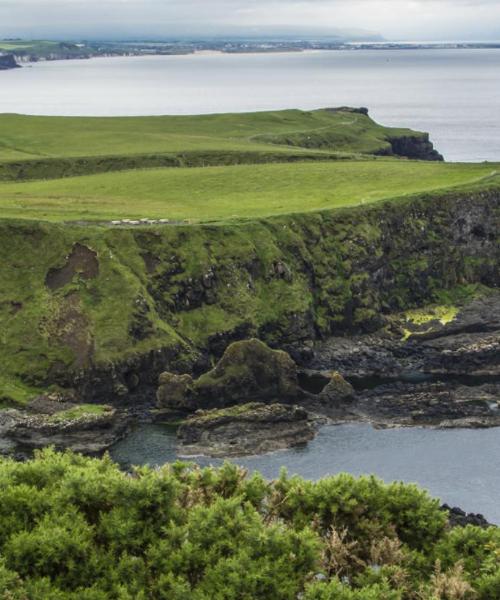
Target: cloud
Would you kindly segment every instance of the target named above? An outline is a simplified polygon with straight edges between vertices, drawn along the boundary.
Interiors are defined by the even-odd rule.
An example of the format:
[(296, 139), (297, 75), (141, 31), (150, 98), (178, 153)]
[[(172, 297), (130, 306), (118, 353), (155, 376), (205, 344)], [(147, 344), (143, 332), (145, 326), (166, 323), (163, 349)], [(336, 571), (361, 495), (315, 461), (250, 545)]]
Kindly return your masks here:
[(335, 28), (362, 29), (379, 32), (391, 39), (491, 39), (500, 37), (500, 0), (86, 0), (0, 0), (0, 36), (20, 35), (38, 38), (52, 35), (60, 37), (168, 37), (185, 34), (238, 34), (248, 31), (316, 31), (326, 33)]

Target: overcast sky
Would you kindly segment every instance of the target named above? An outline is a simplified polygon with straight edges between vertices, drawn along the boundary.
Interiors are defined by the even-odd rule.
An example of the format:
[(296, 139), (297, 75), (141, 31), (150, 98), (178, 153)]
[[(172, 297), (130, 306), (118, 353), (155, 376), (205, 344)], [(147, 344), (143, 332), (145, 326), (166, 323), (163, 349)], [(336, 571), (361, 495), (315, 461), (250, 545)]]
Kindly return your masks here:
[(221, 35), (251, 33), (294, 32), (304, 31), (310, 34), (314, 31), (325, 34), (334, 29), (362, 29), (379, 33), (389, 40), (500, 40), (500, 0), (0, 0), (0, 37), (20, 36), (37, 38), (54, 36), (61, 37), (105, 37), (166, 38), (178, 35)]

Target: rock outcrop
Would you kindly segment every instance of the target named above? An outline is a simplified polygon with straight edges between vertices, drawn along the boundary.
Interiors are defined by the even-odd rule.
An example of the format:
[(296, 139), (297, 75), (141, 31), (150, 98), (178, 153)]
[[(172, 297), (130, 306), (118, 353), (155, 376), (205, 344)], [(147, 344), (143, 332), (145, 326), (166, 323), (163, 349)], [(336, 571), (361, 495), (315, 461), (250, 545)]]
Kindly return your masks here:
[(34, 400), (25, 410), (9, 409), (0, 411), (0, 453), (22, 456), (30, 456), (34, 450), (50, 446), (63, 450), (68, 449), (88, 455), (100, 455), (127, 433), (128, 420), (125, 414), (109, 406), (87, 407), (63, 401), (54, 401), (47, 398)]
[(197, 406), (197, 398), (194, 389), (194, 382), (192, 377), (188, 374), (179, 375), (167, 372), (159, 376), (159, 387), (157, 393), (157, 404), (158, 408), (163, 409), (167, 408), (174, 410), (196, 410)]
[(273, 350), (256, 338), (244, 341), (236, 342), (228, 347), (214, 369), (204, 374), (195, 381), (188, 375), (162, 374), (159, 380), (160, 385), (157, 393), (158, 407), (163, 408), (192, 410), (198, 408), (219, 408), (241, 404), (256, 400), (269, 402), (278, 400), (284, 402), (293, 402), (304, 396), (304, 392), (299, 387), (297, 368), (296, 364), (286, 352)]
[(8, 70), (13, 69), (20, 68), (20, 66), (16, 61), (14, 55), (10, 54), (5, 54), (7, 55), (0, 55), (0, 71), (3, 70)]
[(296, 406), (277, 404), (250, 403), (227, 409), (204, 411), (199, 411), (178, 428), (178, 453), (184, 456), (205, 455), (215, 457), (239, 456), (265, 453), (306, 444), (315, 437), (314, 422), (305, 410)]
[(458, 507), (451, 507), (445, 503), (441, 509), (447, 513), (448, 513), (449, 525), (451, 528), (458, 527), (465, 527), (469, 525), (483, 528), (494, 527), (482, 514), (468, 513)]
[(444, 161), (444, 157), (435, 149), (427, 134), (422, 133), (418, 135), (406, 135), (398, 137), (389, 137), (388, 140), (391, 146), (392, 151), (387, 153), (411, 159), (430, 161)]
[(327, 403), (333, 406), (338, 406), (353, 400), (355, 396), (355, 391), (352, 385), (346, 381), (342, 375), (337, 372), (333, 372), (329, 382), (319, 395), (322, 402)]
[(332, 368), (341, 371), (356, 387), (356, 398), (347, 409), (358, 418), (367, 419), (380, 425), (426, 425), (446, 428), (453, 427), (491, 427), (500, 425), (500, 292), (491, 290), (450, 311), (452, 316), (443, 323), (438, 319), (425, 318), (415, 324), (402, 317), (392, 321), (391, 328), (367, 336), (335, 337), (317, 345), (309, 366), (321, 372)]

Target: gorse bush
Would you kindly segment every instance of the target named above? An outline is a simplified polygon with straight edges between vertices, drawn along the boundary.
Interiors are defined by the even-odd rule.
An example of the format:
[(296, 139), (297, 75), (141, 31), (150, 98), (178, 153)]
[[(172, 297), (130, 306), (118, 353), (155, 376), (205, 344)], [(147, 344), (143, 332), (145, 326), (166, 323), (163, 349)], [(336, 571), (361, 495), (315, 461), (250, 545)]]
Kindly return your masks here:
[(282, 473), (278, 480), (270, 483), (257, 474), (248, 476), (244, 470), (229, 463), (218, 469), (203, 469), (180, 462), (155, 470), (143, 468), (124, 474), (109, 458), (93, 459), (47, 449), (25, 464), (6, 459), (0, 462), (0, 599), (5, 600), (348, 600), (428, 600), (495, 599), (500, 597), (500, 535), (497, 529), (448, 528), (446, 515), (437, 502), (414, 485), (386, 484), (373, 477), (356, 478), (343, 474), (314, 483)]

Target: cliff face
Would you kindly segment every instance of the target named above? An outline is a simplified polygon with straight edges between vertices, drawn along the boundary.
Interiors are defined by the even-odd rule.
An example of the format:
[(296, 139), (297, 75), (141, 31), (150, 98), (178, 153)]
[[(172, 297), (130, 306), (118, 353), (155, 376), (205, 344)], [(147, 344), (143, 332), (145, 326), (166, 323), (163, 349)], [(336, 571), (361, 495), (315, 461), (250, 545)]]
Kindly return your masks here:
[(393, 150), (387, 153), (411, 159), (434, 161), (444, 161), (443, 157), (434, 147), (427, 134), (423, 133), (419, 135), (405, 135), (398, 137), (390, 137), (388, 140)]
[(0, 222), (0, 315), (3, 325), (0, 347), (3, 368), (0, 399), (19, 398), (50, 384), (77, 391), (79, 397), (100, 402), (154, 391), (158, 374), (165, 370), (181, 372), (206, 370), (210, 357), (219, 357), (230, 341), (255, 336), (276, 347), (294, 348), (298, 352), (312, 340), (349, 331), (372, 331), (384, 323), (384, 314), (431, 301), (436, 291), (478, 281), (492, 287), (500, 285), (500, 191), (492, 185), (486, 188), (457, 190), (341, 211), (295, 215), (237, 224), (178, 227), (146, 227), (138, 229), (64, 226), (23, 222)]
[(7, 54), (9, 55), (0, 55), (0, 70), (5, 70), (17, 68), (20, 68), (20, 65), (18, 65), (13, 55)]

